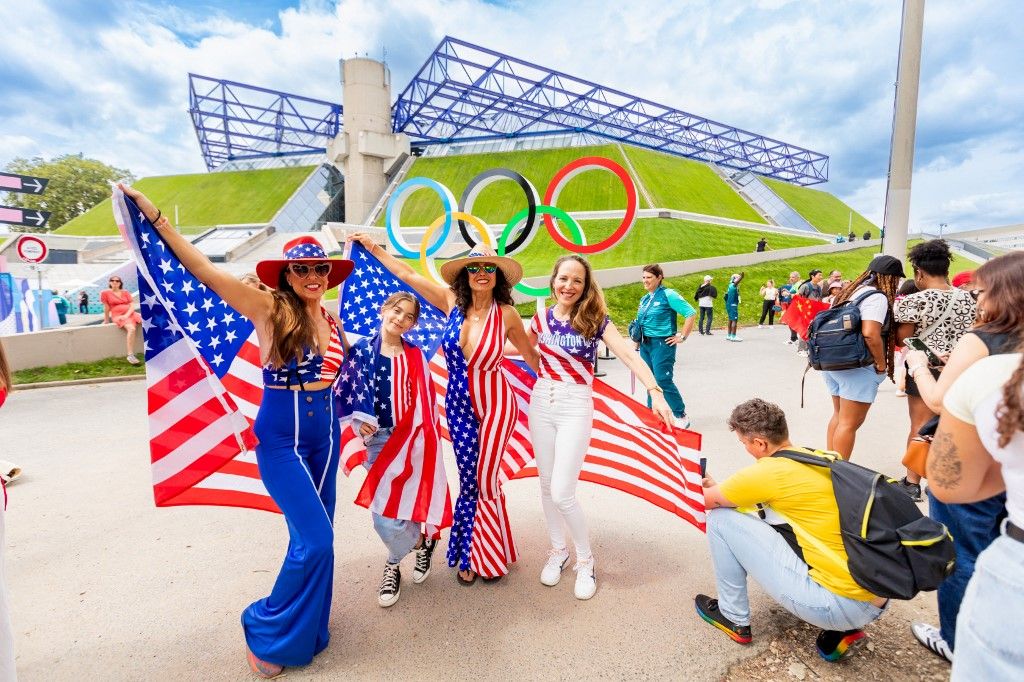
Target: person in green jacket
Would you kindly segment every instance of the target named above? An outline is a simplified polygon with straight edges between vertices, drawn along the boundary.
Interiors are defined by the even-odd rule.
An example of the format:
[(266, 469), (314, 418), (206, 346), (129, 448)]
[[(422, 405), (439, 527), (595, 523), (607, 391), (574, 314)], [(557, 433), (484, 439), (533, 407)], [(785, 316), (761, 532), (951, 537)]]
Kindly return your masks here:
[[(688, 338), (696, 319), (696, 311), (678, 292), (663, 285), (664, 273), (660, 265), (650, 264), (643, 267), (642, 281), (647, 293), (640, 300), (637, 317), (641, 324), (643, 339), (638, 345), (640, 356), (651, 369), (657, 382), (656, 390), (663, 392), (665, 398), (674, 415), (676, 424), (679, 428), (688, 428), (690, 424), (684, 401), (674, 381), (674, 368), (677, 346)], [(683, 315), (685, 320), (682, 332), (677, 331), (677, 315)], [(652, 403), (648, 397), (648, 407)]]
[(728, 320), (726, 341), (743, 341), (737, 334), (740, 297), (738, 289), (738, 285), (744, 277), (746, 273), (732, 274), (725, 296), (725, 302)]

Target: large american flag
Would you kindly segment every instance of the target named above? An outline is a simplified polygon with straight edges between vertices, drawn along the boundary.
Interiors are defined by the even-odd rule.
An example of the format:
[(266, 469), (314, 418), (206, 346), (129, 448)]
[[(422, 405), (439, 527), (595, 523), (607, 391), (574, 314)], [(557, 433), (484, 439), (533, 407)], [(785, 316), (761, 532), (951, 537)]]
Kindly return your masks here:
[[(614, 488), (639, 497), (676, 515), (703, 530), (705, 526), (705, 513), (699, 466), (700, 434), (677, 429), (667, 430), (649, 409), (597, 378), (593, 383), (595, 405), (594, 428), (590, 449), (584, 461), (581, 479)], [(412, 290), (395, 277), (359, 244), (353, 244), (350, 257), (355, 261), (355, 269), (344, 285), (341, 308), (341, 318), (346, 329), (361, 335), (372, 335), (380, 325), (379, 310), (384, 300), (396, 290)], [(506, 480), (537, 475), (528, 427), (529, 399), (536, 377), (524, 363), (507, 359), (502, 365), (519, 401), (520, 415), (502, 463), (502, 478)], [(420, 298), (421, 314), (418, 325), (405, 335), (406, 340), (420, 346), (431, 359), (430, 365), (441, 411), (442, 435), (450, 440), (444, 406), (448, 383), (448, 374), (443, 355), (438, 350), (446, 317), (441, 311)]]
[(256, 440), (251, 429), (263, 394), (260, 356), (253, 325), (186, 270), (132, 200), (116, 189), (113, 198), (114, 216), (122, 234), (134, 252), (139, 271), (139, 291), (145, 353), (153, 485), (156, 506), (191, 505), (214, 505), (248, 507), (278, 512), (261, 481), (253, 450)]

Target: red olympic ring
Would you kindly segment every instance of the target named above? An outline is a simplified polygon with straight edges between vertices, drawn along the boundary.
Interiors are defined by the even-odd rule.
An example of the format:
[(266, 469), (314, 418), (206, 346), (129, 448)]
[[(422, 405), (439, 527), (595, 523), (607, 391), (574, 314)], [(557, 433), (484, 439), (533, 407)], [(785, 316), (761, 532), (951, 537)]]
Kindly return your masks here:
[(627, 204), (624, 216), (621, 223), (611, 235), (598, 243), (587, 245), (574, 244), (565, 238), (558, 229), (550, 215), (544, 213), (543, 218), (548, 231), (555, 242), (569, 251), (582, 254), (594, 254), (612, 247), (625, 237), (633, 225), (636, 216), (638, 203), (636, 187), (628, 172), (620, 165), (609, 159), (601, 157), (584, 157), (567, 164), (553, 177), (545, 192), (543, 204), (550, 206), (557, 205), (558, 196), (569, 180), (581, 173), (595, 169), (604, 169), (612, 172), (620, 179), (626, 192)]

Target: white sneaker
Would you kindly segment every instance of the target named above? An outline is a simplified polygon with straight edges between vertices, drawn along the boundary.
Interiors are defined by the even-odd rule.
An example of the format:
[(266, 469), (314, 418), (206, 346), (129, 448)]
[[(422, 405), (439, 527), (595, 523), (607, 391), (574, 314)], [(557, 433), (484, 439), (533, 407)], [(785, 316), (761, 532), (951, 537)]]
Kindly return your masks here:
[(807, 351), (803, 350), (798, 350), (796, 355), (803, 357), (807, 357), (808, 353)]
[(691, 425), (690, 419), (685, 415), (679, 417), (675, 417), (673, 421), (675, 427), (682, 429), (689, 429)]
[(126, 359), (129, 364), (136, 365), (140, 364), (140, 361), (135, 354), (130, 354), (126, 356)]
[(743, 340), (742, 338), (735, 335), (734, 335), (732, 339), (735, 342), (742, 342)]
[(597, 587), (596, 582), (596, 576), (594, 568), (594, 560), (592, 557), (585, 561), (578, 561), (574, 567), (576, 574), (576, 579), (574, 591), (575, 597), (580, 600), (588, 600), (593, 597), (596, 592)]
[(764, 325), (760, 324), (759, 324), (757, 328), (760, 329), (764, 327)]
[(953, 653), (950, 649), (948, 644), (943, 638), (939, 629), (929, 624), (920, 622), (914, 622), (911, 627), (913, 635), (924, 646), (940, 657), (951, 663), (953, 659)]
[(541, 573), (540, 582), (547, 586), (554, 586), (559, 583), (562, 571), (569, 561), (569, 554), (568, 549), (552, 549)]

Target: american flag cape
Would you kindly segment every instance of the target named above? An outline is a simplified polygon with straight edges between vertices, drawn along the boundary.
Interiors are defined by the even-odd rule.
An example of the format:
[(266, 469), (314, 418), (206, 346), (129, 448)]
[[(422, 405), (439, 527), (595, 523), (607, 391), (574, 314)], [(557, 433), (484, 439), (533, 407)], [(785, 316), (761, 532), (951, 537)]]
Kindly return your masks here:
[(387, 401), (379, 400), (374, 359), (380, 356), (381, 337), (363, 337), (354, 344), (340, 371), (340, 379), (335, 388), (342, 422), (342, 450), (349, 456), (341, 461), (346, 475), (366, 461), (368, 453), (356, 431), (356, 420), (378, 427), (378, 414), (389, 413), (395, 428), (369, 470), (354, 502), (384, 517), (419, 522), (431, 526), (431, 535), (437, 535), (438, 529), (452, 526), (452, 508), (440, 443), (440, 433), (434, 388), (425, 357), (419, 347), (405, 341), (406, 354), (389, 359), (392, 370), (390, 397)]
[[(645, 500), (672, 513), (700, 529), (705, 530), (705, 509), (699, 469), (700, 433), (675, 429), (668, 432), (651, 410), (596, 378), (593, 385), (595, 406), (594, 427), (590, 448), (584, 460), (581, 479), (614, 488)], [(346, 329), (365, 336), (375, 333), (379, 325), (378, 309), (393, 291), (411, 289), (391, 274), (360, 245), (354, 243), (351, 254), (356, 269), (346, 282), (341, 305), (341, 317)], [(503, 481), (537, 475), (528, 426), (528, 403), (536, 377), (524, 363), (506, 359), (502, 367), (515, 391), (520, 409), (520, 416), (502, 462)], [(442, 435), (450, 440), (444, 406), (444, 396), (447, 390), (448, 374), (443, 355), (438, 350), (446, 318), (441, 311), (420, 298), (421, 306), (419, 325), (405, 335), (406, 340), (420, 346), (429, 358), (440, 409)]]
[(122, 235), (133, 251), (139, 272), (139, 291), (146, 364), (147, 396), (154, 495), (157, 506), (194, 505), (234, 506), (279, 511), (262, 484), (253, 451), (256, 441), (252, 428), (263, 393), (259, 350), (253, 324), (234, 310), (185, 269), (131, 199), (116, 189), (113, 196), (114, 216)]

